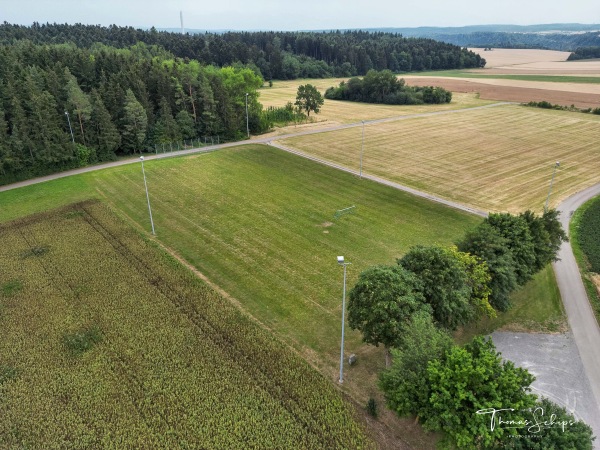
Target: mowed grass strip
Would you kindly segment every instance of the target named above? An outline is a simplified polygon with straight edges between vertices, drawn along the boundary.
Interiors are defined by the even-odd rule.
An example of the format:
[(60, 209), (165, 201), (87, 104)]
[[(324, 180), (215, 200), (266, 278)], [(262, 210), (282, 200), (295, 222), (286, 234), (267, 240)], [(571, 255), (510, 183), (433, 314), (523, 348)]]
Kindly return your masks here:
[[(391, 117), (445, 110), (460, 109), (495, 103), (495, 101), (483, 100), (478, 99), (476, 94), (470, 93), (453, 93), (453, 98), (451, 104), (433, 105), (380, 105), (364, 103), (328, 100), (326, 98), (319, 114), (311, 113), (310, 118), (317, 122), (322, 122), (334, 124), (338, 123), (342, 124), (359, 122), (363, 120), (373, 120)], [(317, 87), (322, 95), (330, 87), (337, 87), (342, 80), (347, 82), (348, 78), (336, 78), (334, 79), (314, 79), (283, 81), (275, 81), (272, 88), (266, 86), (259, 90), (260, 95), (259, 100), (265, 108), (270, 106), (283, 107), (288, 102), (295, 102), (298, 86), (309, 83)]]
[[(270, 334), (251, 321), (185, 269), (119, 220), (101, 203), (87, 203), (0, 226), (0, 283), (7, 279), (19, 281), (19, 291), (0, 294), (2, 338), (0, 342), (0, 448), (326, 448), (373, 448), (352, 413), (332, 384)], [(65, 338), (83, 330), (97, 330), (94, 345), (75, 355), (65, 344)], [(31, 248), (46, 248), (46, 252), (31, 252)]]
[[(597, 148), (600, 135), (600, 117), (571, 112), (538, 110), (515, 105), (507, 105), (493, 108), (416, 118), (366, 126), (362, 171), (488, 211), (507, 211), (515, 213), (529, 209), (541, 212), (545, 202), (555, 162), (560, 160), (560, 167), (554, 180), (550, 206), (558, 204), (561, 200), (584, 188), (600, 181), (600, 153)], [(358, 170), (360, 158), (362, 130), (357, 128), (281, 140), (283, 144), (309, 154)]]

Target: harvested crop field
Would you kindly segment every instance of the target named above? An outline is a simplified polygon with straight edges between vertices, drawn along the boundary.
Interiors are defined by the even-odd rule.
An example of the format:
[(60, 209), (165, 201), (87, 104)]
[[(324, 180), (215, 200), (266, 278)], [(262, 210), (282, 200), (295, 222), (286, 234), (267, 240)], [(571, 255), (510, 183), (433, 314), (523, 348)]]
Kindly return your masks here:
[(468, 49), (478, 54), (486, 60), (486, 69), (510, 66), (517, 66), (533, 64), (548, 65), (557, 62), (566, 61), (571, 52), (549, 50), (529, 49), (509, 49), (495, 48), (490, 51), (486, 51), (482, 48), (470, 48)]
[(470, 93), (478, 93), (481, 99), (525, 103), (532, 101), (547, 101), (551, 103), (566, 106), (574, 105), (580, 108), (593, 108), (600, 107), (600, 86), (596, 84), (554, 83), (550, 82), (532, 82), (502, 79), (469, 79), (405, 76), (408, 85), (419, 86), (440, 86), (453, 92)]
[[(519, 212), (528, 209), (540, 211), (546, 198), (554, 164), (558, 159), (561, 165), (554, 181), (550, 205), (557, 205), (561, 199), (600, 181), (600, 154), (598, 150), (600, 116), (573, 112), (546, 110), (515, 105), (505, 105), (496, 107), (366, 125), (365, 132), (363, 171), (367, 173), (485, 210)], [(353, 128), (316, 135), (283, 139), (282, 144), (309, 154), (358, 170), (361, 147), (361, 126)]]

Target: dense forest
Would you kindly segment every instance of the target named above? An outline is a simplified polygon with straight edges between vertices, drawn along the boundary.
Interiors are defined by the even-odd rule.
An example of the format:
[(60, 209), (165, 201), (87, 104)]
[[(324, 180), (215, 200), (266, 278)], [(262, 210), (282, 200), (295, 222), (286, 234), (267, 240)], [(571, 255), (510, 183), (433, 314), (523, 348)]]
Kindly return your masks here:
[(372, 33), (364, 31), (300, 32), (240, 32), (193, 34), (183, 34), (163, 31), (135, 29), (131, 27), (54, 24), (34, 24), (29, 27), (5, 23), (0, 25), (0, 43), (11, 44), (19, 40), (29, 40), (37, 44), (58, 44), (71, 43), (80, 48), (91, 48), (98, 43), (118, 48), (126, 48), (141, 42), (151, 46), (160, 46), (177, 57), (197, 60), (202, 64), (222, 67), (237, 63), (257, 66), (264, 79), (322, 78), (326, 77), (364, 75), (371, 69), (399, 72), (483, 67), (486, 61), (478, 55), (454, 45), (423, 38), (405, 38), (398, 34), (380, 32)]
[(112, 159), (120, 155), (154, 149), (158, 145), (206, 136), (218, 136), (220, 140), (235, 140), (246, 136), (246, 100), (248, 104), (249, 130), (254, 133), (265, 132), (275, 120), (296, 120), (297, 112), (288, 106), (263, 112), (256, 92), (266, 79), (294, 79), (298, 77), (318, 77), (363, 75), (373, 68), (400, 71), (476, 67), (486, 65), (480, 56), (461, 48), (427, 39), (407, 39), (391, 33), (345, 32), (312, 33), (288, 32), (254, 32), (192, 35), (114, 26), (35, 24), (29, 27), (4, 23), (0, 27), (0, 184)]
[(379, 71), (371, 70), (362, 78), (354, 77), (347, 81), (342, 81), (338, 87), (330, 87), (325, 94), (326, 99), (372, 103), (393, 104), (434, 104), (449, 103), (452, 98), (452, 93), (440, 87), (410, 87), (405, 85), (405, 79), (400, 79), (389, 70)]
[(595, 47), (584, 47), (578, 48), (570, 55), (568, 59), (569, 61), (585, 59), (589, 59), (600, 58), (600, 45)]
[(185, 61), (174, 57), (161, 48), (140, 43), (128, 49), (118, 49), (100, 45), (85, 50), (72, 44), (38, 45), (24, 39), (11, 45), (0, 45), (0, 184), (97, 162), (115, 159), (118, 154), (129, 154), (152, 148), (156, 144), (206, 136), (218, 136), (236, 140), (246, 135), (245, 103), (247, 95), (251, 132), (265, 131), (257, 90), (264, 80), (249, 68), (202, 66), (196, 61)]
[(565, 51), (573, 51), (580, 47), (600, 46), (600, 33), (596, 32), (574, 33), (529, 33), (507, 32), (475, 32), (463, 34), (439, 34), (431, 35), (431, 38), (456, 45), (467, 47), (515, 48), (532, 49), (532, 48)]

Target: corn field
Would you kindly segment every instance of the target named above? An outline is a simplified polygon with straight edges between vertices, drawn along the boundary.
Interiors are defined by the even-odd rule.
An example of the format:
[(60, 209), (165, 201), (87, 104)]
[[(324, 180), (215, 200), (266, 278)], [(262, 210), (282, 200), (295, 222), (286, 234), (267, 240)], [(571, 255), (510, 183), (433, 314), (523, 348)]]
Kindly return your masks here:
[[(0, 448), (64, 449), (127, 448), (160, 449), (235, 449), (239, 448), (300, 449), (370, 448), (374, 447), (355, 420), (353, 411), (327, 379), (310, 367), (307, 363), (150, 242), (117, 219), (105, 205), (90, 201), (0, 225)], [(77, 345), (78, 352), (68, 350), (69, 345)]]

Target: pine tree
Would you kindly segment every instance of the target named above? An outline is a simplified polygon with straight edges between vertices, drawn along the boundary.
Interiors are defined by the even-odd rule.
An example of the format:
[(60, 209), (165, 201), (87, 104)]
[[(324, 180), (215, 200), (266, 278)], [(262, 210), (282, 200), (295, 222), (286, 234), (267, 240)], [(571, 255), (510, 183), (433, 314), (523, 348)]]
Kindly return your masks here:
[(124, 108), (124, 123), (122, 135), (123, 137), (123, 149), (134, 153), (137, 149), (141, 152), (142, 145), (146, 137), (146, 133), (148, 124), (148, 120), (145, 109), (136, 98), (132, 90), (128, 89), (126, 93)]
[(115, 153), (121, 143), (121, 138), (117, 129), (111, 119), (110, 114), (106, 108), (100, 96), (96, 90), (92, 90), (91, 97), (91, 104), (92, 110), (91, 114), (92, 134), (93, 138), (91, 140), (96, 149), (97, 158), (101, 161), (114, 160), (116, 157)]

